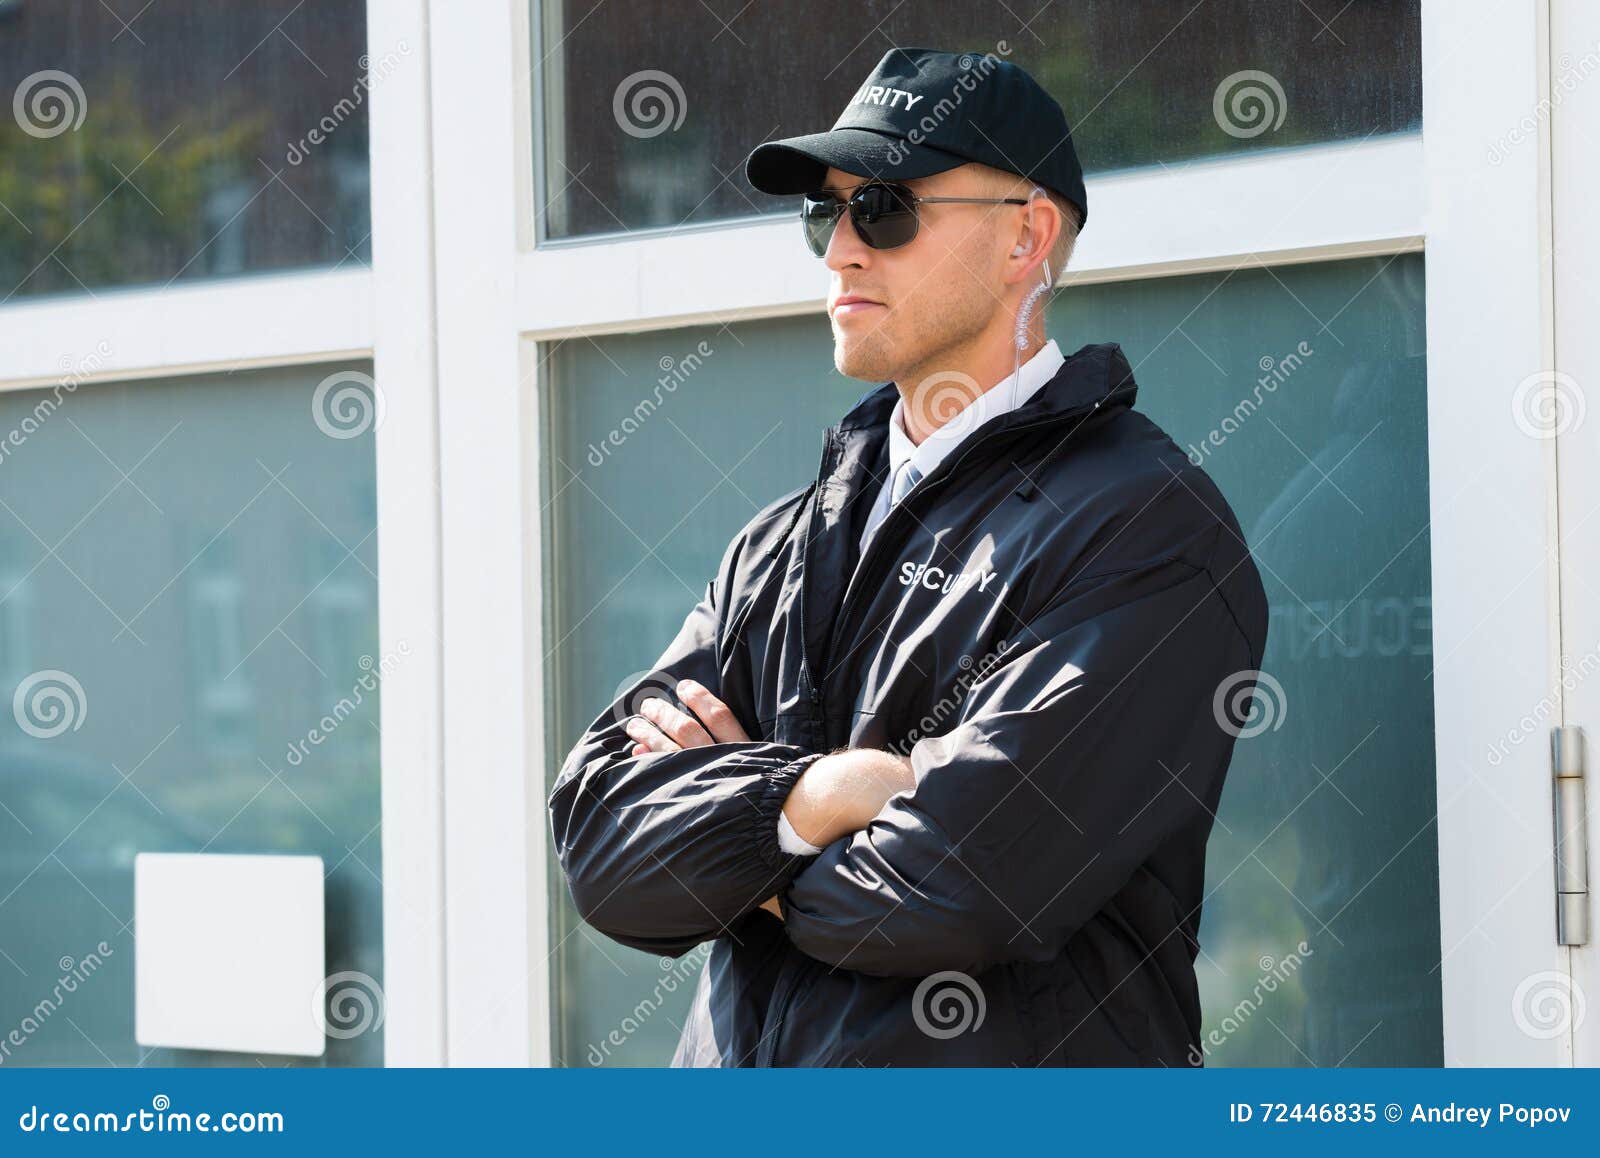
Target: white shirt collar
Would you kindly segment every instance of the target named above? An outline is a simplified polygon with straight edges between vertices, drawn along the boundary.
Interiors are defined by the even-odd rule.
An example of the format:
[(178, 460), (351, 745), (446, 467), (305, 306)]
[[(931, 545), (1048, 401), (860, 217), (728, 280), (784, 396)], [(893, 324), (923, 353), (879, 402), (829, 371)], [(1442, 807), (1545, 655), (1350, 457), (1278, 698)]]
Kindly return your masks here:
[[(904, 398), (897, 400), (889, 421), (889, 480), (903, 463), (910, 460), (924, 478), (972, 432), (992, 418), (1023, 405), (1046, 383), (1054, 377), (1065, 360), (1055, 340), (1051, 340), (1019, 367), (1015, 375), (1009, 375), (995, 386), (984, 392), (937, 431), (918, 444), (912, 442), (903, 425)], [(1017, 387), (1012, 389), (1013, 376)]]

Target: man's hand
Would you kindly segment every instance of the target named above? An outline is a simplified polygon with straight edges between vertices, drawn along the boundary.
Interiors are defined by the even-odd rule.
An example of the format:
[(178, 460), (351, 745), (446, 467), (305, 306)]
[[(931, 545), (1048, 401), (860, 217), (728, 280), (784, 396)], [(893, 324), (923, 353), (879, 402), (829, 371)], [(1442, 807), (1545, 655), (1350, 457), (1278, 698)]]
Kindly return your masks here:
[(689, 715), (664, 699), (648, 698), (641, 705), (639, 714), (630, 718), (625, 725), (626, 734), (636, 742), (630, 754), (638, 756), (653, 752), (669, 752), (719, 743), (747, 741), (748, 737), (730, 709), (704, 686), (693, 680), (682, 680), (675, 687), (676, 696), (695, 714)]
[(847, 749), (829, 755), (812, 763), (795, 783), (782, 809), (798, 836), (820, 848), (852, 832), (865, 828), (895, 793), (915, 787), (915, 777), (909, 760), (886, 751), (871, 749)]

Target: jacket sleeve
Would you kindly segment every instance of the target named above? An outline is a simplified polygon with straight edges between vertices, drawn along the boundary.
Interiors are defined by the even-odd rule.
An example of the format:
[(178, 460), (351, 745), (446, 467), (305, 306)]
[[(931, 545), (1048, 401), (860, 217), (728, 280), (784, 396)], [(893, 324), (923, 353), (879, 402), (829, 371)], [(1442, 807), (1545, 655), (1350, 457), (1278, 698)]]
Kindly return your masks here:
[(953, 728), (910, 749), (916, 787), (895, 795), (867, 827), (833, 843), (800, 872), (780, 899), (787, 934), (798, 948), (822, 962), (877, 976), (921, 976), (948, 969), (974, 974), (1001, 961), (1049, 961), (1170, 836), (1214, 808), (1240, 720), (1230, 707), (1226, 729), (1213, 706), (1230, 677), (1256, 667), (1246, 640), (1205, 568), (1174, 556), (1073, 582), (1028, 623), (970, 687)]
[(791, 786), (816, 755), (792, 745), (752, 740), (634, 757), (624, 723), (652, 693), (671, 702), (676, 681), (692, 677), (728, 703), (748, 735), (757, 736), (748, 694), (724, 683), (723, 672), (738, 668), (743, 657), (724, 655), (720, 642), (728, 611), (724, 598), (741, 541), (735, 540), (715, 578), (652, 670), (632, 681), (590, 726), (565, 761), (548, 799), (555, 849), (579, 915), (602, 933), (632, 948), (675, 956), (724, 933), (731, 924), (780, 890), (805, 862), (778, 847), (777, 819)]

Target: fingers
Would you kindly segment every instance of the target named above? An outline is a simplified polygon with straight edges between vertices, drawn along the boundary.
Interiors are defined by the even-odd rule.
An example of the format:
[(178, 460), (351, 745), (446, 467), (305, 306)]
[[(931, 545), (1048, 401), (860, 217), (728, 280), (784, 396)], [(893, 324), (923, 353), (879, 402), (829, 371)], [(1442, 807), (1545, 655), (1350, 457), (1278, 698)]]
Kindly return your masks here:
[(699, 719), (715, 741), (724, 743), (745, 741), (749, 739), (731, 710), (705, 687), (695, 681), (686, 679), (679, 682), (676, 688), (677, 695)]
[(680, 746), (663, 734), (657, 727), (641, 716), (636, 715), (629, 718), (624, 725), (625, 733), (636, 742), (631, 751), (632, 755), (639, 756), (654, 752), (670, 752), (680, 750)]
[[(652, 726), (655, 737), (630, 730), (628, 734), (638, 742), (646, 744), (654, 751), (665, 751), (709, 745), (714, 741), (697, 720), (663, 699), (649, 697), (640, 706), (639, 715)], [(668, 747), (656, 747), (657, 736), (668, 742)]]
[(675, 692), (694, 714), (686, 713), (665, 699), (654, 697), (647, 699), (640, 705), (639, 714), (629, 718), (624, 727), (626, 734), (636, 742), (630, 754), (638, 756), (653, 752), (669, 752), (712, 744), (745, 741), (749, 738), (731, 710), (702, 684), (692, 680), (681, 680), (676, 687)]

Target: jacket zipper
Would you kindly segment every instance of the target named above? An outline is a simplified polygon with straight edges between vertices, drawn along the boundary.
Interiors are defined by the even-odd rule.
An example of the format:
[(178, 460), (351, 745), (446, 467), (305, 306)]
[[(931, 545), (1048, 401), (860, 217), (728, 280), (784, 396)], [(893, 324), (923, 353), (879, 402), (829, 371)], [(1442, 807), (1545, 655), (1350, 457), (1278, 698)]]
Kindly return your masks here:
[(821, 696), (804, 643), (807, 630), (807, 599), (806, 564), (815, 535), (825, 489), (836, 462), (836, 440), (839, 435), (839, 427), (828, 429), (812, 499), (812, 511), (807, 523), (806, 537), (801, 546), (801, 567), (799, 601), (799, 612), (802, 635), (801, 663), (803, 676), (807, 685), (814, 722), (826, 741), (827, 724)]

